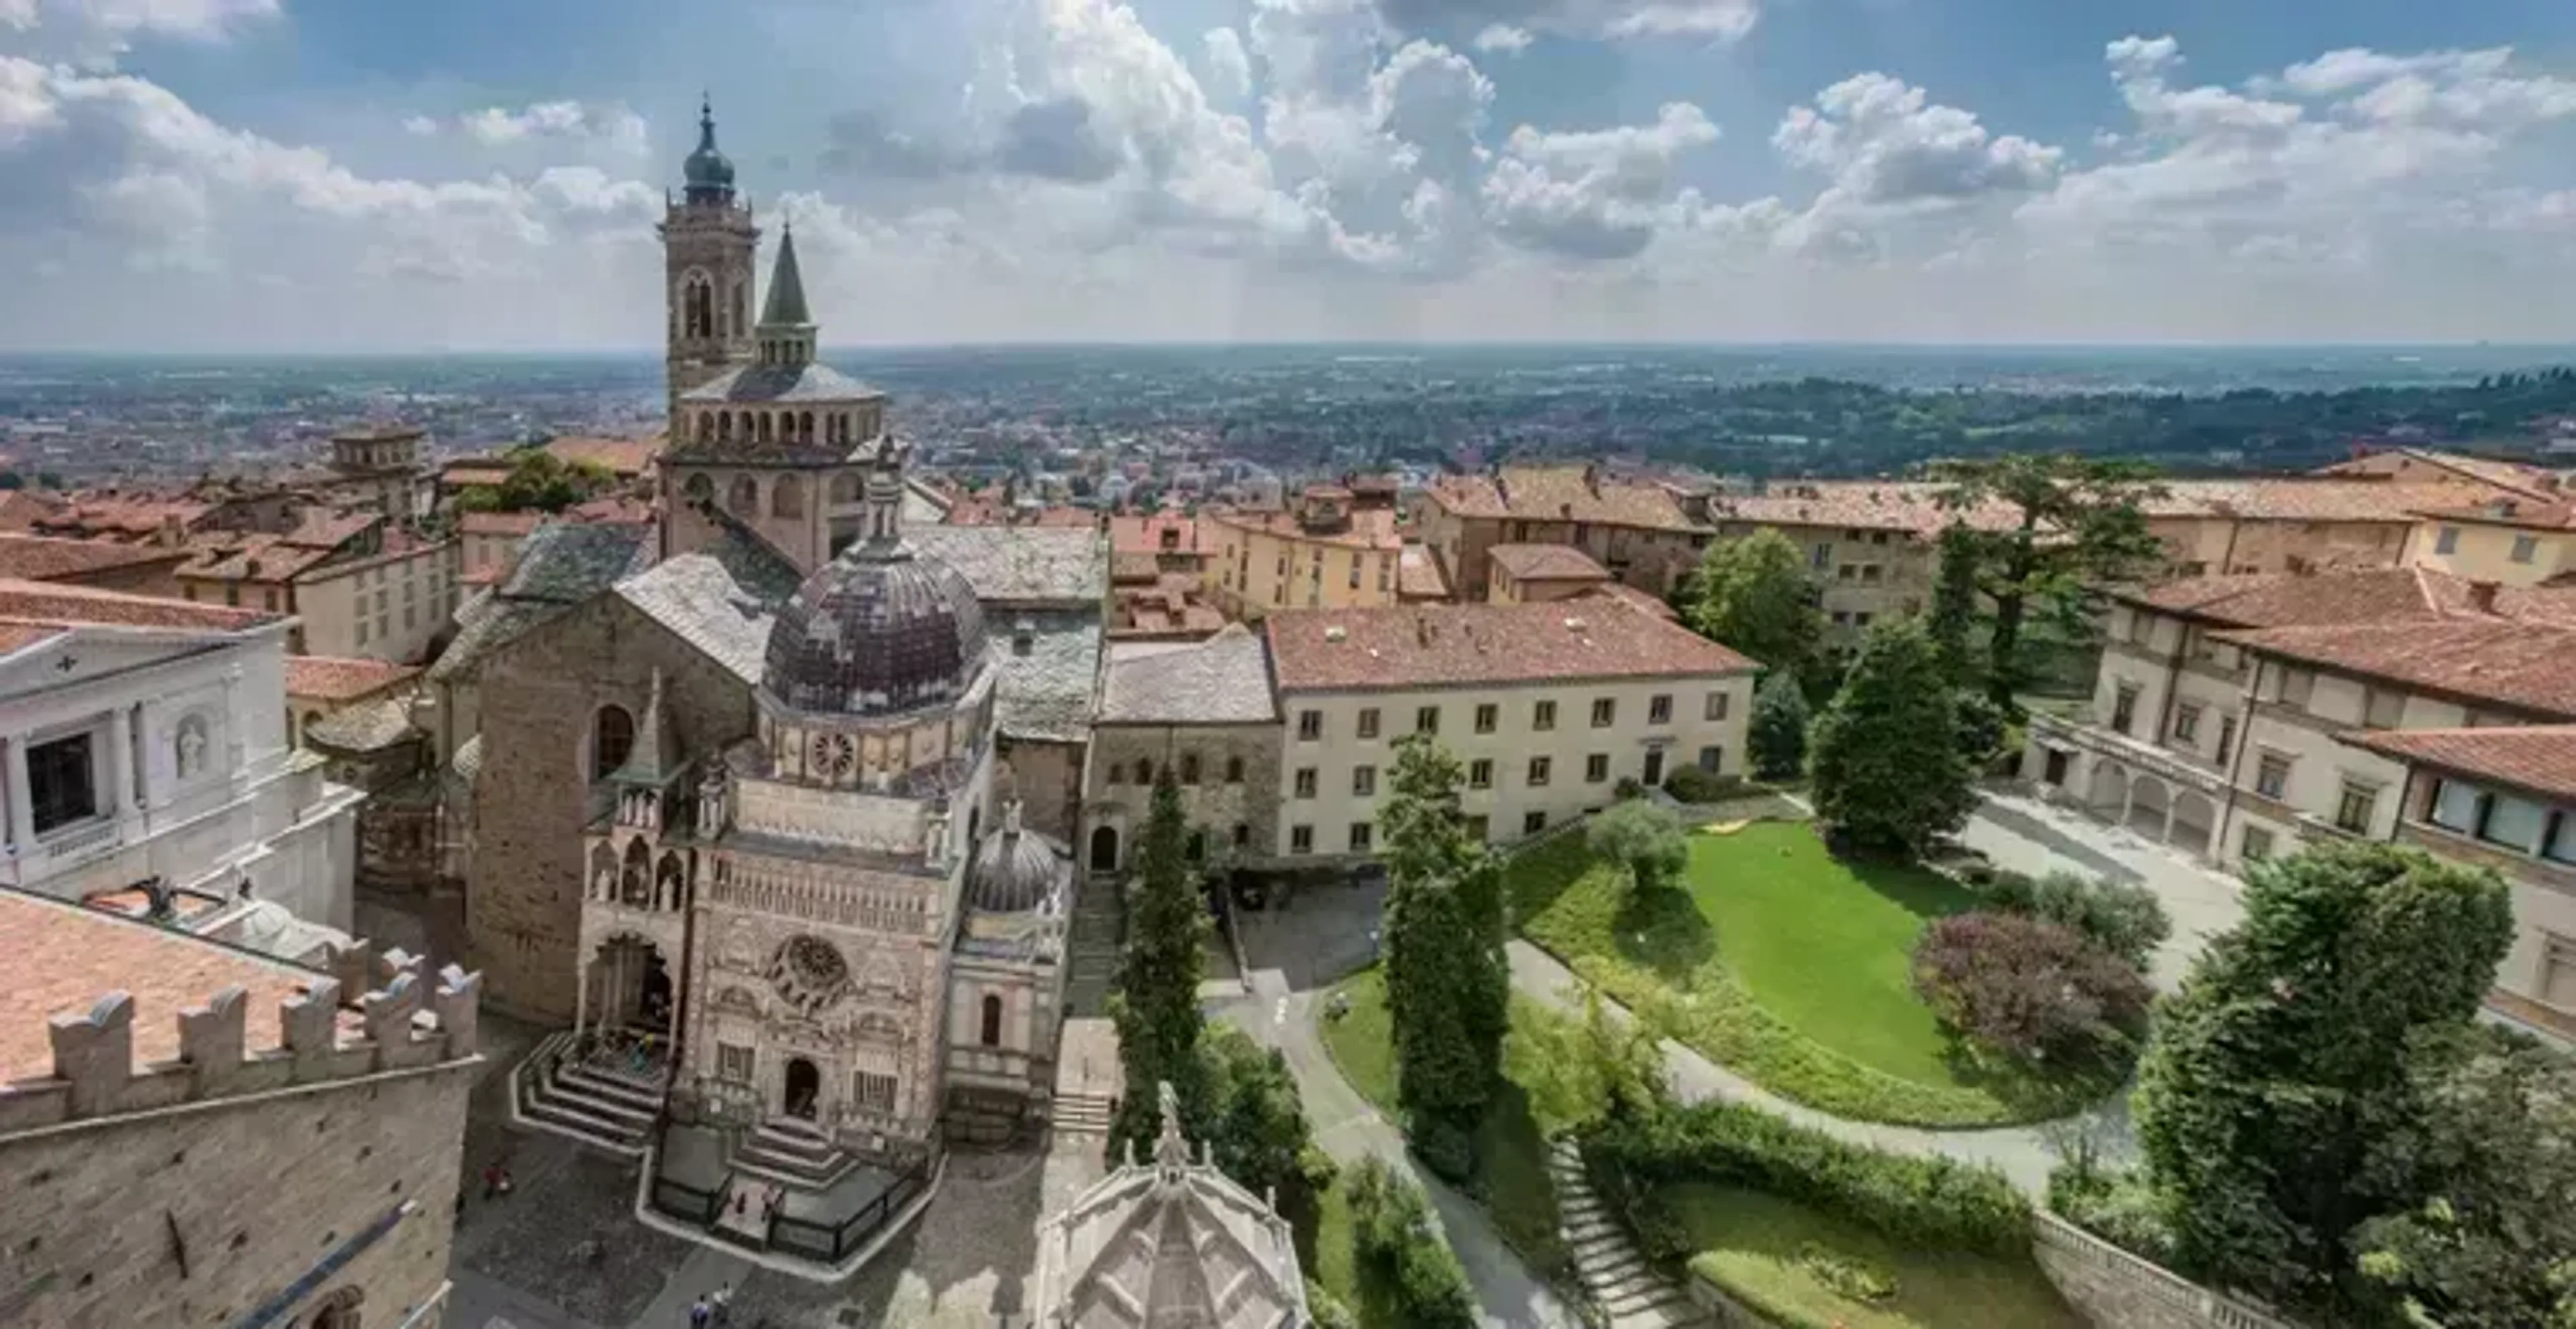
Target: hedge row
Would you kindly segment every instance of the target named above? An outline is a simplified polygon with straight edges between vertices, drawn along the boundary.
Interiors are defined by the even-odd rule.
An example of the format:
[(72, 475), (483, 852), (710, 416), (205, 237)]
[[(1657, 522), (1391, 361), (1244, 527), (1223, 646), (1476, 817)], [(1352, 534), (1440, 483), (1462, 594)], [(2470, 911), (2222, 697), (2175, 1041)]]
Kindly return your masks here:
[(1645, 1198), (1662, 1184), (1686, 1181), (1732, 1182), (1809, 1205), (1908, 1243), (2014, 1256), (2028, 1249), (2031, 1217), (2027, 1201), (2000, 1172), (1939, 1157), (1919, 1158), (1850, 1144), (1751, 1107), (1716, 1102), (1614, 1115), (1581, 1142), (1591, 1175), (1646, 1229), (1637, 1234), (1651, 1251), (1673, 1240)]

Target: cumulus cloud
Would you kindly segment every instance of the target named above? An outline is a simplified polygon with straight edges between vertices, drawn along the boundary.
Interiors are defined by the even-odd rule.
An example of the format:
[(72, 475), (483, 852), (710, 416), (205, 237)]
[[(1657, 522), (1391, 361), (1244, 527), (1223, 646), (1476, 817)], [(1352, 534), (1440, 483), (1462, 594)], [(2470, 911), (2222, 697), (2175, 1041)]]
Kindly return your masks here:
[(1703, 204), (1695, 191), (1674, 192), (1673, 167), (1679, 154), (1718, 141), (1719, 130), (1696, 105), (1673, 102), (1662, 107), (1654, 124), (1601, 130), (1550, 133), (1525, 125), (1513, 132), (1483, 191), (1487, 210), (1501, 234), (1529, 248), (1589, 259), (1628, 258), (1644, 250), (1660, 233), (1689, 225)]
[(1467, 31), (1484, 33), (1545, 32), (1573, 37), (1618, 40), (1681, 39), (1732, 43), (1750, 34), (1760, 18), (1759, 0), (1378, 0), (1388, 22), (1407, 32)]
[(402, 128), (414, 136), (432, 137), (450, 132), (487, 147), (508, 147), (540, 141), (591, 143), (616, 151), (641, 156), (649, 146), (649, 127), (641, 116), (621, 104), (587, 104), (572, 100), (553, 100), (515, 108), (495, 106), (469, 111), (446, 122), (423, 114), (405, 118)]
[(10, 35), (7, 44), (18, 54), (43, 59), (64, 59), (96, 65), (110, 61), (140, 35), (199, 41), (219, 41), (252, 24), (278, 17), (280, 0), (0, 0), (0, 34)]
[(1240, 103), (1251, 95), (1254, 85), (1250, 58), (1239, 34), (1231, 27), (1219, 27), (1205, 33), (1202, 40), (1204, 57), (1210, 73), (1211, 95), (1228, 104)]
[(1528, 30), (1507, 24), (1489, 24), (1477, 33), (1470, 45), (1479, 51), (1490, 53), (1517, 54), (1528, 49), (1534, 43), (1534, 37)]

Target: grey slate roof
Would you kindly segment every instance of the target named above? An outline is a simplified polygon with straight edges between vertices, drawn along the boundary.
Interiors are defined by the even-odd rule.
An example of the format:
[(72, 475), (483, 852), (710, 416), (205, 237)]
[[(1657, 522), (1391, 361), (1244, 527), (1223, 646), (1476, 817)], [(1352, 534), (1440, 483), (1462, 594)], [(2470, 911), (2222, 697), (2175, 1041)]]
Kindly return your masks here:
[[(1098, 667), (1103, 636), (1102, 620), (1096, 608), (1079, 611), (990, 610), (991, 660), (997, 670), (997, 710), (1000, 729), (1007, 737), (1024, 740), (1078, 742), (1088, 738), (1092, 690)], [(1022, 622), (1028, 624), (1029, 655), (1018, 655), (1016, 643)]]
[(767, 640), (776, 608), (786, 597), (764, 595), (739, 581), (723, 560), (707, 553), (677, 556), (617, 585), (616, 594), (754, 687), (760, 682)]
[(778, 325), (797, 326), (813, 324), (801, 278), (801, 270), (796, 257), (791, 227), (783, 225), (778, 253), (760, 321), (763, 326)]
[(528, 536), (508, 578), (499, 586), (479, 593), (458, 607), (458, 632), (428, 671), (433, 682), (455, 681), (468, 676), (489, 656), (533, 628), (614, 585), (620, 578), (650, 565), (657, 545), (652, 527), (619, 523), (581, 524), (548, 521)]
[(978, 526), (908, 526), (904, 536), (917, 552), (944, 561), (962, 573), (987, 605), (1042, 605), (1065, 608), (1098, 607), (1107, 593), (1110, 560), (1108, 543), (1101, 533), (1086, 528)]
[(1113, 646), (1103, 675), (1098, 719), (1099, 723), (1204, 724), (1268, 722), (1276, 718), (1275, 696), (1266, 639), (1231, 623), (1211, 639), (1175, 648), (1135, 651)]
[(307, 728), (305, 738), (316, 747), (351, 754), (379, 751), (407, 739), (423, 737), (411, 721), (409, 698), (385, 697), (337, 711)]
[(885, 393), (821, 363), (811, 362), (799, 364), (748, 364), (732, 370), (680, 395), (682, 404), (714, 404), (847, 403), (880, 400)]

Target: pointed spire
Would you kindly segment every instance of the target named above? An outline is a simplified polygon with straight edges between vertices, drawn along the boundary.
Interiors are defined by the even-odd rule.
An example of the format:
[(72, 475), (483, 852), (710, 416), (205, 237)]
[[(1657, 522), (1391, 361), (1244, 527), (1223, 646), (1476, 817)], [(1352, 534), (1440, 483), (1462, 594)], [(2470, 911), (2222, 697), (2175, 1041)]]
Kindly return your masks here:
[(701, 130), (700, 149), (711, 151), (715, 149), (715, 124), (712, 114), (710, 95), (702, 89), (701, 112), (699, 123)]
[(761, 318), (763, 327), (793, 328), (809, 325), (813, 322), (809, 309), (793, 242), (792, 223), (782, 222), (780, 245)]
[(622, 782), (656, 786), (664, 784), (674, 772), (673, 762), (678, 755), (678, 747), (664, 703), (664, 683), (662, 671), (657, 666), (652, 672), (647, 704), (638, 724), (633, 746), (626, 760), (611, 777)]
[(1156, 1165), (1169, 1175), (1190, 1167), (1189, 1144), (1183, 1134), (1176, 1091), (1168, 1080), (1157, 1084), (1161, 1125), (1155, 1148)]

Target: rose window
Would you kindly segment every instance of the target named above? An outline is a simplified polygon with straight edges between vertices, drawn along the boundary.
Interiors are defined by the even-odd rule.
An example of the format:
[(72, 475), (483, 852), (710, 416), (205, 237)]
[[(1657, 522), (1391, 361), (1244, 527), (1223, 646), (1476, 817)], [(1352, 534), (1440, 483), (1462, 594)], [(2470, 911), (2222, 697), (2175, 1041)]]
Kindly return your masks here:
[(844, 778), (853, 770), (856, 760), (856, 745), (850, 736), (838, 734), (818, 734), (812, 740), (810, 746), (810, 761), (814, 769), (833, 778)]

